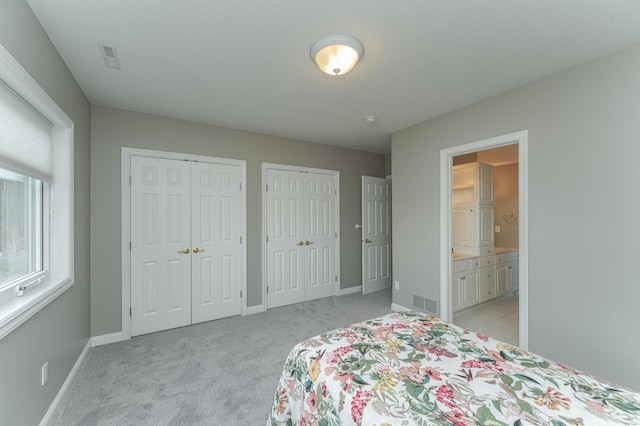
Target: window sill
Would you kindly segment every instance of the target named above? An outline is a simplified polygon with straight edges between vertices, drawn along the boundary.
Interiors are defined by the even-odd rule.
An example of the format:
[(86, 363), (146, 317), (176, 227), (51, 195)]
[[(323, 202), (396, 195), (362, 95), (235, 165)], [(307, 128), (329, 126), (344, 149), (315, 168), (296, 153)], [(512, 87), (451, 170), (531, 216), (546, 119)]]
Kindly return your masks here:
[[(73, 280), (69, 277), (61, 279), (50, 279), (26, 291), (24, 295), (20, 297), (13, 297), (0, 305), (0, 339), (2, 339), (27, 320), (36, 314), (68, 289), (73, 286)], [(8, 291), (15, 291), (11, 287)]]

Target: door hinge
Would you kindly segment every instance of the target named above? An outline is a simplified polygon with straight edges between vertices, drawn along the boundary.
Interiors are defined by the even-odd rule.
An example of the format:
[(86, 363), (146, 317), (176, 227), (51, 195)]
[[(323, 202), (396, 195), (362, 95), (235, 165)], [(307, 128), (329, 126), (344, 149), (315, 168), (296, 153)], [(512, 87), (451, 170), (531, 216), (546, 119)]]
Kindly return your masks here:
[(240, 298), (244, 297), (243, 296), (243, 292), (241, 289), (240, 294)]
[(132, 248), (132, 243), (133, 242), (129, 241), (129, 249), (131, 252)]
[(334, 232), (334, 238), (337, 238), (337, 232)]
[(132, 309), (130, 306), (130, 317), (132, 317)]
[(267, 286), (266, 288), (266, 292), (268, 295), (269, 291), (269, 286)]
[(240, 185), (240, 189), (242, 192), (242, 184), (240, 181), (239, 187)]
[(129, 176), (129, 184), (131, 187), (132, 183), (132, 176)]
[(243, 241), (243, 237), (241, 236), (240, 236), (240, 243), (241, 245)]
[(270, 241), (269, 240), (268, 234), (266, 237), (266, 242)]
[(337, 189), (334, 189), (334, 194), (337, 195)]
[(266, 192), (270, 191), (269, 190), (269, 187), (267, 183), (266, 188)]
[(337, 283), (338, 279), (337, 274), (335, 277), (335, 280)]

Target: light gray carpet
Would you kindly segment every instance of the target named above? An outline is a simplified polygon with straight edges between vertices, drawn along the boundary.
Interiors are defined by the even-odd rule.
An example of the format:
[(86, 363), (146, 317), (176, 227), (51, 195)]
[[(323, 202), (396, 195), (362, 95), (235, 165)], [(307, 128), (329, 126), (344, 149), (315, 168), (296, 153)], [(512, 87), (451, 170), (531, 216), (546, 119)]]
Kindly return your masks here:
[(322, 299), (274, 309), (260, 314), (225, 319), (133, 338), (128, 341), (90, 349), (89, 353), (69, 391), (62, 401), (53, 421), (55, 425), (265, 425), (283, 364), (291, 348), (300, 341), (329, 330), (389, 313), (391, 304), (391, 290), (365, 295), (358, 294)]

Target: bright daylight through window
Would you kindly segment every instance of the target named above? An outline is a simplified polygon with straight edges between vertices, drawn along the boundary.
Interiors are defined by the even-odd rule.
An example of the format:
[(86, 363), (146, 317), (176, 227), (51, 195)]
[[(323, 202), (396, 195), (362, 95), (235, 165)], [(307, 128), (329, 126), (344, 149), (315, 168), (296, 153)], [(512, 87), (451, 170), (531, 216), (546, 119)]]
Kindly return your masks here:
[(42, 189), (43, 183), (38, 179), (0, 168), (0, 288), (18, 281), (22, 281), (42, 272)]

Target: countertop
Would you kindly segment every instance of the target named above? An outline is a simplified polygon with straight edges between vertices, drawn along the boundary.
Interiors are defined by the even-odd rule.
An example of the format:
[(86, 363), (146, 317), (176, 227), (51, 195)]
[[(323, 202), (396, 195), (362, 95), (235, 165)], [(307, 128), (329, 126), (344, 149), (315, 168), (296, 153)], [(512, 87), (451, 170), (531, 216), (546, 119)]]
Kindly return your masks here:
[[(460, 260), (464, 260), (479, 257), (479, 256), (473, 254), (459, 253), (453, 253), (451, 258), (455, 261)], [(496, 254), (500, 254), (513, 251), (518, 251), (519, 249), (518, 248), (508, 247), (494, 247), (494, 253)]]
[(519, 250), (518, 248), (508, 247), (494, 247), (494, 253), (496, 254), (500, 254), (513, 251), (517, 251)]

